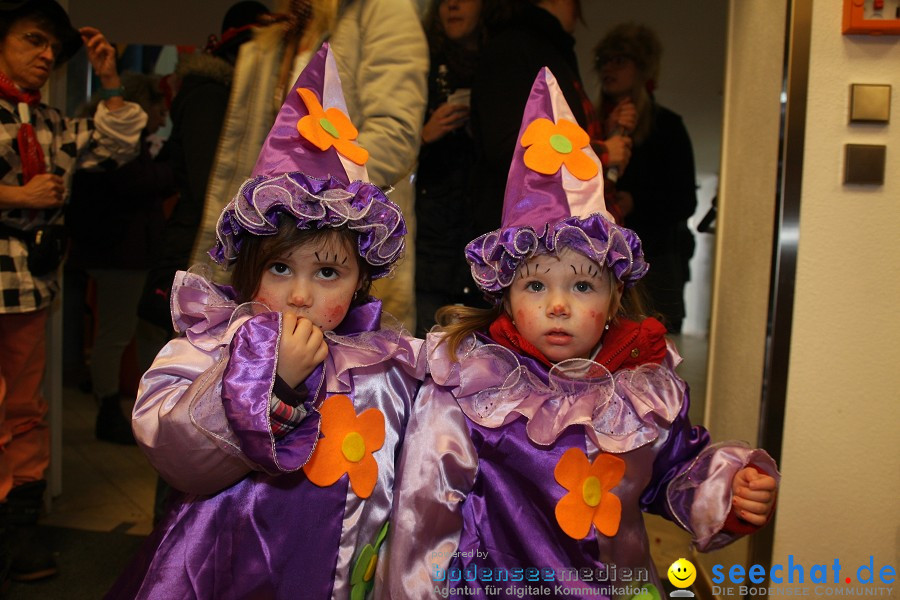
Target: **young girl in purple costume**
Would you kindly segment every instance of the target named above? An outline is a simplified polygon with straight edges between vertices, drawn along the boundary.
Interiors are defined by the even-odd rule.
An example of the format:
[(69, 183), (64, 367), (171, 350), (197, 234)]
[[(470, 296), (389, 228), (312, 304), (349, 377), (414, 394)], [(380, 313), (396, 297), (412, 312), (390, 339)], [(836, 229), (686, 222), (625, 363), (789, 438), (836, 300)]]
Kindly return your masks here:
[(108, 596), (115, 598), (364, 598), (374, 583), (378, 552), (384, 540), (391, 508), (395, 460), (421, 375), (416, 364), (421, 344), (398, 327), (382, 327), (381, 303), (367, 295), (370, 280), (388, 275), (401, 254), (406, 231), (401, 211), (375, 186), (367, 182), (364, 164), (368, 154), (353, 142), (356, 132), (346, 115), (334, 61), (325, 47), (314, 57), (286, 101), (260, 155), (254, 173), (224, 210), (218, 225), (218, 242), (211, 254), (221, 265), (233, 262), (232, 287), (219, 286), (192, 272), (179, 272), (172, 293), (173, 324), (182, 335), (166, 345), (142, 380), (133, 418), (135, 437), (152, 464), (181, 494)]
[(474, 278), (497, 306), (489, 311), (452, 306), (441, 310), (443, 327), (426, 339), (429, 374), (417, 397), (399, 466), (390, 539), (389, 590), (393, 598), (427, 598), (436, 594), (508, 597), (621, 597), (663, 598), (665, 594), (651, 560), (642, 511), (663, 515), (690, 531), (699, 550), (716, 549), (765, 524), (772, 510), (779, 473), (769, 454), (740, 443), (710, 444), (708, 432), (689, 423), (687, 386), (674, 372), (681, 359), (658, 320), (644, 317), (631, 287), (648, 271), (637, 235), (613, 223), (604, 206), (600, 165), (586, 133), (576, 125), (551, 73), (545, 69), (538, 76), (529, 99), (507, 185), (501, 229), (479, 237), (466, 248)]

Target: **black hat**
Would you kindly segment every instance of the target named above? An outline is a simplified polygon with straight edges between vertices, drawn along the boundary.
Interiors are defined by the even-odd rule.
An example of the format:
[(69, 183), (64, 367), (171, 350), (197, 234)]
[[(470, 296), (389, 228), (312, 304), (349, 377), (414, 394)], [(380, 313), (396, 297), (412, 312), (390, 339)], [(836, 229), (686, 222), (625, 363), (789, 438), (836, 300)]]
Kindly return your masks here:
[(212, 35), (213, 42), (210, 46), (210, 51), (217, 56), (224, 57), (228, 55), (236, 55), (238, 48), (252, 37), (252, 27), (258, 24), (259, 18), (269, 12), (268, 8), (263, 4), (254, 0), (242, 0), (231, 6), (224, 16), (221, 28), (221, 39), (216, 41)]
[(0, 22), (3, 26), (2, 30), (4, 34), (12, 23), (23, 18), (35, 18), (45, 20), (49, 23), (53, 33), (63, 46), (59, 54), (54, 58), (57, 65), (64, 63), (74, 55), (83, 43), (79, 32), (73, 27), (65, 10), (54, 0), (0, 0)]

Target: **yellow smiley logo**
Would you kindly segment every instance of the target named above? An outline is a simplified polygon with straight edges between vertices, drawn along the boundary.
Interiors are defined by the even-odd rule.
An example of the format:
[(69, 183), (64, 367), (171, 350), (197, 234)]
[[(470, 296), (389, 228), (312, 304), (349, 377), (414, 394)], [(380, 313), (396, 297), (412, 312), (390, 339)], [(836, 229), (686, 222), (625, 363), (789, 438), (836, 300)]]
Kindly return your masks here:
[(692, 585), (695, 581), (697, 573), (696, 569), (692, 563), (684, 558), (680, 558), (671, 564), (667, 572), (668, 578), (671, 584), (677, 588), (686, 588)]

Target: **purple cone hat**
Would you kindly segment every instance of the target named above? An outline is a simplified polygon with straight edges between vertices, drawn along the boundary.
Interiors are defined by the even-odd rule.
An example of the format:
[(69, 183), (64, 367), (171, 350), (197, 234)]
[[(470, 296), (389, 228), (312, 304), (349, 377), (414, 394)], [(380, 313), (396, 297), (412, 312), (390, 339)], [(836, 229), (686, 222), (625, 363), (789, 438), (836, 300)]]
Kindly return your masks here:
[(526, 107), (509, 173), (504, 200), (501, 227), (470, 242), (465, 250), (474, 280), (490, 299), (499, 302), (504, 289), (510, 285), (519, 266), (536, 254), (555, 254), (565, 248), (570, 248), (609, 268), (621, 283), (631, 286), (644, 276), (649, 268), (643, 257), (640, 240), (634, 232), (617, 224), (605, 208), (602, 167), (599, 159), (591, 147), (589, 135), (578, 125), (552, 73), (545, 67), (539, 73), (533, 85)]
[(381, 189), (369, 182), (365, 166), (369, 153), (355, 142), (358, 132), (348, 117), (335, 61), (327, 44), (323, 44), (300, 75), (289, 93), (263, 146), (251, 176), (224, 209), (217, 224), (217, 242), (209, 254), (218, 264), (227, 265), (237, 258), (244, 235), (273, 235), (277, 232), (280, 215), (287, 215), (295, 219), (298, 230), (347, 227), (358, 234), (358, 252), (371, 267), (372, 280), (386, 276), (403, 251), (406, 226), (400, 209), (385, 196)]

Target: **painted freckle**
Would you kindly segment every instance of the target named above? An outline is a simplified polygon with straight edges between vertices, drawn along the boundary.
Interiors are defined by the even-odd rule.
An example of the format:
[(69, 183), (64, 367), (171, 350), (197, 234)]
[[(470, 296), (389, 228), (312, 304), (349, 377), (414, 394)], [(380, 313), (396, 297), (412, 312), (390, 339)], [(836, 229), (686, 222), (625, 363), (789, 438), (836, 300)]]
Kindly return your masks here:
[(516, 311), (515, 320), (519, 323), (523, 323), (527, 320), (525, 319), (526, 315), (526, 312), (522, 309), (518, 309), (520, 310)]
[(347, 311), (347, 307), (342, 305), (336, 305), (329, 311), (328, 316), (330, 317), (329, 322), (335, 321), (339, 321)]

